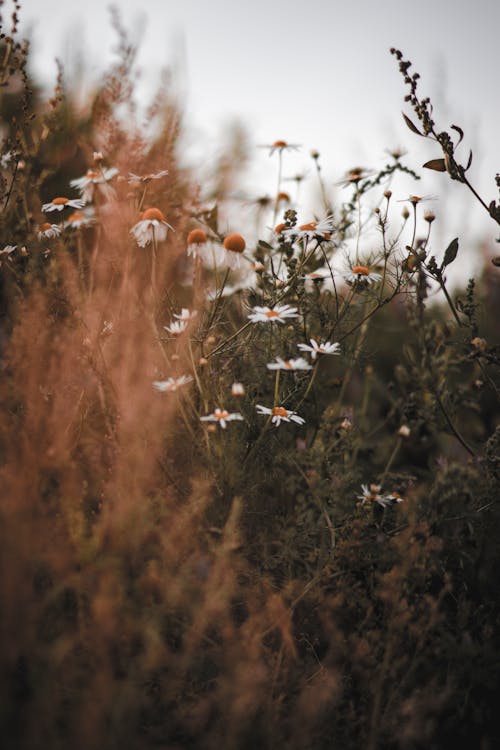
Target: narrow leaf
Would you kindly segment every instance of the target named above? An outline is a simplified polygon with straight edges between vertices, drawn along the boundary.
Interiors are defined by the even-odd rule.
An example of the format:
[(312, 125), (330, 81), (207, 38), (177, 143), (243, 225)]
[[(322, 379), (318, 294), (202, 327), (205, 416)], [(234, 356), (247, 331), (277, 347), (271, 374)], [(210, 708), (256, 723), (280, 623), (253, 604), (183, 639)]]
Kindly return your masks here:
[(422, 166), (435, 171), (442, 172), (446, 172), (446, 164), (444, 158), (440, 158), (438, 159), (434, 159), (427, 162)]
[(421, 135), (423, 135), (422, 134), (409, 118), (403, 113), (402, 114), (405, 122), (410, 130), (416, 134)]
[(259, 240), (258, 243), (258, 247), (264, 250), (268, 251), (272, 251), (273, 249), (273, 247), (269, 244), (266, 242), (262, 240)]
[(466, 171), (470, 168), (472, 161), (473, 157), (473, 153), (471, 149), (469, 155), (469, 156), (467, 164), (465, 168), (465, 172)]
[(455, 125), (451, 125), (451, 128), (455, 130), (459, 135), (459, 139), (456, 145), (457, 147), (459, 143), (460, 143), (464, 136), (464, 132), (463, 131), (460, 127)]
[(445, 267), (452, 263), (455, 259), (457, 255), (459, 245), (458, 238), (455, 238), (449, 245), (446, 249), (443, 262), (441, 268)]

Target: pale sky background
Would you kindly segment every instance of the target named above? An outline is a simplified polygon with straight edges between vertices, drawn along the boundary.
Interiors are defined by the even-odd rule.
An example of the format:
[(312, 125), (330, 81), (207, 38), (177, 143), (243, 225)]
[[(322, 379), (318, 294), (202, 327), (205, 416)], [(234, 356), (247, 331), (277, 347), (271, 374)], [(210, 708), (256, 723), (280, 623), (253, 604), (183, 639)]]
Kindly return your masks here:
[[(158, 83), (158, 71), (167, 64), (174, 67), (186, 117), (191, 158), (204, 160), (216, 153), (224, 127), (236, 117), (244, 124), (254, 145), (281, 140), (303, 144), (300, 153), (287, 155), (284, 173), (292, 175), (306, 167), (312, 180), (311, 148), (321, 152), (324, 177), (331, 187), (352, 166), (382, 167), (386, 148), (402, 147), (408, 150), (407, 163), (418, 170), (424, 161), (442, 156), (435, 145), (412, 134), (402, 122), (401, 109), (412, 115), (403, 98), (407, 91), (389, 47), (399, 47), (421, 75), (420, 90), (434, 100), (436, 124), (445, 130), (454, 122), (466, 130), (464, 160), (472, 147), (475, 159), (469, 175), (487, 202), (499, 196), (493, 178), (500, 169), (500, 88), (498, 84), (500, 0), (420, 0), (414, 3), (391, 0), (344, 2), (337, 0), (258, 0), (242, 3), (232, 0), (116, 0), (125, 27), (143, 38), (139, 58), (144, 92)], [(112, 59), (116, 39), (110, 25), (108, 3), (98, 0), (23, 0), (21, 32), (29, 32), (34, 44), (32, 70), (48, 85), (54, 84), (56, 55), (66, 62), (79, 48), (89, 76), (96, 76)], [(450, 232), (488, 238), (493, 252), (499, 251), (493, 240), (499, 233), (484, 210), (477, 210), (465, 187), (449, 181), (447, 176), (423, 170), (423, 178), (418, 184), (407, 178), (397, 185), (402, 199), (410, 193), (438, 195), (432, 206), (444, 237), (451, 239)], [(246, 182), (256, 194), (274, 193), (276, 165), (264, 150), (255, 148), (255, 157)], [(3, 13), (6, 20), (10, 2), (6, 2)]]

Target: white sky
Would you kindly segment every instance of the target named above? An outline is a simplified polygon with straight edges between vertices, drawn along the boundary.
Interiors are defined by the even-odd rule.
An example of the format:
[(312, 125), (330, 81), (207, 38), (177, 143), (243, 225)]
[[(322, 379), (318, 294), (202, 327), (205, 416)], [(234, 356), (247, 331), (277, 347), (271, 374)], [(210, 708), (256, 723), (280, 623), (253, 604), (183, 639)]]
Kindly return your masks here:
[[(500, 0), (419, 0), (415, 3), (398, 0), (359, 0), (352, 2), (333, 0), (257, 0), (241, 3), (236, 0), (123, 0), (114, 3), (121, 13), (125, 27), (137, 33), (144, 27), (140, 58), (145, 90), (157, 81), (160, 67), (175, 64), (193, 145), (198, 144), (200, 157), (216, 147), (217, 137), (225, 124), (237, 117), (245, 124), (255, 144), (284, 140), (304, 144), (300, 154), (288, 157), (290, 175), (307, 166), (311, 148), (321, 151), (324, 175), (331, 184), (353, 165), (382, 166), (385, 149), (400, 146), (408, 149), (408, 163), (418, 169), (424, 161), (441, 155), (433, 144), (411, 134), (400, 118), (406, 90), (389, 47), (399, 47), (421, 75), (421, 93), (429, 94), (435, 103), (435, 119), (442, 130), (455, 122), (466, 129), (465, 143), (474, 150), (475, 160), (469, 176), (488, 201), (497, 197), (494, 176), (500, 169), (500, 88), (498, 84), (498, 36), (500, 32)], [(109, 21), (108, 4), (99, 0), (23, 0), (21, 31), (29, 31), (34, 43), (34, 72), (49, 85), (55, 80), (55, 56), (67, 60), (80, 48), (89, 75), (96, 75), (111, 58), (115, 39)], [(446, 176), (426, 171), (420, 183), (405, 182), (405, 193), (436, 194), (441, 198), (433, 210), (456, 205), (458, 215), (467, 217), (480, 235), (493, 238), (496, 229), (485, 212), (467, 210), (474, 204), (463, 186), (450, 183)], [(252, 175), (256, 194), (274, 193), (274, 166), (265, 151), (256, 149)], [(7, 19), (10, 5), (6, 2), (3, 14)]]

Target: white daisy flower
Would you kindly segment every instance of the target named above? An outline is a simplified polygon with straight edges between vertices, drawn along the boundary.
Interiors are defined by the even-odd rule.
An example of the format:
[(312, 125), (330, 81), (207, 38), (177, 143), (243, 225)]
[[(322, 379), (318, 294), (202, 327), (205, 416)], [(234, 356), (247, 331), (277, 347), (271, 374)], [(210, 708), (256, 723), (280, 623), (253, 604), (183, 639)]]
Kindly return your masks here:
[(66, 208), (82, 209), (85, 204), (83, 200), (79, 199), (69, 199), (65, 197), (56, 197), (50, 202), (42, 205), (42, 211), (45, 212), (58, 211), (62, 211)]
[(319, 221), (312, 221), (289, 229), (285, 229), (281, 232), (287, 239), (304, 240), (321, 239), (330, 240), (334, 229), (334, 216), (328, 216)]
[(72, 212), (66, 220), (66, 225), (71, 227), (77, 229), (84, 227), (88, 227), (96, 222), (91, 208), (87, 208), (85, 212), (78, 210)]
[(300, 149), (300, 144), (291, 144), (283, 140), (278, 140), (271, 144), (260, 144), (259, 148), (265, 148), (269, 149), (269, 153), (270, 157), (276, 150), (281, 153), (285, 150), (292, 150), (296, 151)]
[(284, 360), (280, 357), (276, 357), (276, 362), (272, 362), (267, 364), (267, 368), (271, 370), (303, 371), (312, 369), (312, 367), (305, 359), (301, 357), (296, 359)]
[(174, 336), (178, 336), (182, 334), (186, 330), (188, 326), (188, 320), (178, 320), (174, 322), (169, 326), (163, 326), (164, 329), (169, 333)]
[(185, 321), (189, 322), (197, 317), (197, 311), (190, 311), (190, 310), (186, 308), (182, 308), (180, 314), (175, 314), (174, 312), (174, 317), (181, 321)]
[(319, 342), (312, 338), (310, 340), (310, 345), (302, 343), (297, 345), (300, 350), (310, 352), (312, 358), (314, 361), (319, 354), (326, 355), (340, 354), (340, 345), (337, 343), (322, 341), (324, 342)]
[(183, 375), (176, 378), (171, 377), (166, 380), (162, 381), (153, 381), (153, 386), (157, 391), (162, 392), (176, 392), (179, 388), (192, 382), (194, 378), (190, 375)]
[(69, 184), (80, 191), (83, 201), (87, 203), (92, 201), (96, 187), (97, 185), (105, 196), (109, 198), (114, 195), (114, 191), (107, 183), (119, 172), (115, 166), (111, 168), (95, 170), (89, 169), (84, 176), (71, 180)]
[(404, 498), (397, 492), (394, 491), (385, 495), (385, 499), (388, 504), (393, 504), (400, 503), (404, 501)]
[(315, 271), (299, 276), (303, 280), (316, 282), (317, 281), (323, 280), (330, 277), (331, 275), (330, 271), (320, 268)]
[(275, 406), (270, 408), (257, 404), (256, 409), (260, 415), (272, 416), (271, 422), (277, 427), (280, 425), (281, 421), (288, 422), (292, 421), (300, 425), (304, 424), (305, 420), (294, 411), (288, 410), (281, 406)]
[(380, 281), (382, 277), (379, 273), (371, 272), (367, 266), (361, 265), (355, 265), (349, 272), (344, 275), (345, 280), (352, 284), (358, 283), (370, 285), (371, 283)]
[(9, 257), (17, 248), (17, 246), (6, 245), (1, 251), (0, 249), (0, 256), (4, 256)]
[(228, 422), (237, 420), (242, 421), (244, 417), (239, 413), (231, 413), (223, 409), (217, 408), (213, 413), (199, 418), (202, 421), (215, 422), (219, 424), (225, 430)]
[(298, 317), (297, 308), (288, 305), (280, 306), (278, 305), (273, 308), (257, 306), (253, 307), (253, 312), (247, 316), (250, 321), (254, 323), (261, 322), (273, 322), (284, 323), (289, 318), (293, 318)]
[(45, 222), (38, 225), (37, 238), (40, 240), (45, 238), (52, 239), (56, 237), (61, 234), (61, 229), (58, 225)]
[(130, 232), (135, 238), (139, 247), (144, 247), (154, 241), (160, 242), (165, 240), (169, 229), (174, 229), (167, 222), (162, 212), (157, 208), (149, 208), (142, 212), (140, 216), (140, 221), (133, 226)]
[(133, 173), (129, 172), (127, 179), (127, 183), (131, 184), (148, 183), (153, 180), (157, 180), (169, 174), (168, 170), (162, 170), (156, 173), (151, 173), (140, 176)]
[(381, 494), (381, 486), (374, 484), (367, 485), (365, 484), (361, 484), (362, 494), (357, 495), (357, 499), (361, 500), (363, 504), (367, 502), (375, 502), (384, 508), (392, 502), (386, 498), (388, 497)]

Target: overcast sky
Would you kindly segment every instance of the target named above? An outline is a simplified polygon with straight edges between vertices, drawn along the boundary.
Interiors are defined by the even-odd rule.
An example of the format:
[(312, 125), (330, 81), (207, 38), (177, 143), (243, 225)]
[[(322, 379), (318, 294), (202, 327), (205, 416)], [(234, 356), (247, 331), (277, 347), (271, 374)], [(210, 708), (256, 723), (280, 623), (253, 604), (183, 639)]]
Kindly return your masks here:
[[(386, 148), (405, 147), (410, 165), (420, 167), (423, 161), (440, 156), (434, 145), (409, 133), (401, 118), (405, 88), (389, 47), (399, 47), (421, 75), (421, 92), (430, 95), (435, 105), (435, 119), (443, 130), (453, 122), (464, 126), (467, 144), (477, 157), (470, 174), (488, 200), (495, 198), (494, 173), (500, 170), (500, 88), (498, 84), (498, 50), (500, 27), (500, 0), (425, 0), (403, 3), (399, 0), (341, 2), (334, 0), (259, 0), (243, 3), (236, 0), (125, 0), (113, 3), (120, 10), (125, 27), (143, 36), (139, 59), (145, 90), (158, 80), (158, 69), (168, 64), (176, 67), (192, 141), (200, 145), (202, 154), (215, 145), (222, 127), (236, 117), (244, 123), (255, 145), (282, 139), (304, 145), (300, 153), (289, 158), (290, 174), (302, 169), (312, 148), (322, 152), (325, 176), (333, 183), (352, 165), (381, 166)], [(108, 3), (98, 0), (23, 0), (21, 29), (30, 33), (34, 43), (35, 72), (51, 85), (55, 77), (55, 56), (67, 59), (80, 47), (89, 75), (95, 75), (113, 56), (114, 37), (109, 20)], [(258, 192), (273, 192), (273, 186), (266, 182), (272, 166), (265, 151), (255, 149), (254, 173)], [(441, 194), (447, 176), (426, 172), (424, 180), (416, 186), (409, 183), (406, 192)], [(487, 214), (472, 214), (480, 232), (495, 235)], [(459, 203), (466, 192), (461, 185), (450, 185), (447, 199)]]

